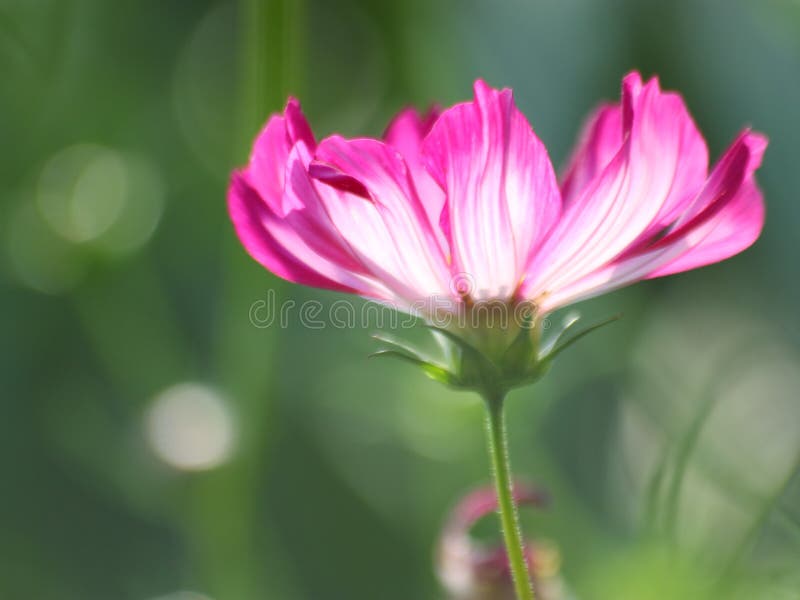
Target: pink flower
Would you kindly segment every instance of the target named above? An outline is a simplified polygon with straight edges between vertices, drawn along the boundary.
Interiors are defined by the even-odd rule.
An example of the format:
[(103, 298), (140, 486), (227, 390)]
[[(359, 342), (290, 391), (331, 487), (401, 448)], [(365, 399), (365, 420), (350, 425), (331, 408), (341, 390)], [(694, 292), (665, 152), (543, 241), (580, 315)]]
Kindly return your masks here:
[[(494, 489), (490, 486), (476, 489), (462, 498), (450, 513), (439, 540), (436, 555), (436, 569), (438, 577), (452, 600), (511, 600), (515, 598), (508, 556), (502, 544), (480, 542), (471, 535), (472, 530), (481, 519), (497, 511), (498, 505)], [(560, 555), (556, 547), (548, 542), (526, 540), (524, 548), (525, 557), (539, 598), (543, 600), (561, 600), (567, 597), (564, 585), (559, 575)], [(550, 500), (545, 492), (524, 484), (516, 483), (513, 490), (513, 497), (518, 506), (545, 508)]]
[(290, 99), (282, 116), (272, 116), (256, 141), (248, 166), (233, 174), (229, 192), (229, 212), (243, 245), (258, 262), (280, 277), (301, 284), (354, 293), (410, 310), (433, 297), (457, 302), (490, 300), (535, 302), (542, 313), (642, 280), (684, 271), (723, 260), (749, 247), (758, 238), (764, 222), (764, 203), (754, 177), (767, 143), (765, 136), (743, 130), (709, 173), (707, 146), (678, 94), (661, 91), (656, 77), (644, 83), (635, 71), (623, 78), (621, 102), (599, 107), (586, 125), (559, 186), (546, 149), (514, 104), (511, 90), (496, 90), (477, 80), (474, 100), (422, 117), (409, 108), (393, 119), (382, 140), (331, 136), (317, 143), (295, 99)]

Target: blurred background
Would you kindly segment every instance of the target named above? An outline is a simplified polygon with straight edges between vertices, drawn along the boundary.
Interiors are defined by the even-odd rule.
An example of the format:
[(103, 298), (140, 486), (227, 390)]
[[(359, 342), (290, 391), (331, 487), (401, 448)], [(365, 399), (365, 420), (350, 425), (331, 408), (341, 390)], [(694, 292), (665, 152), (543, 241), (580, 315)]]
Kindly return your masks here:
[(446, 390), (401, 363), (366, 361), (374, 347), (369, 328), (308, 330), (291, 318), (288, 327), (255, 327), (249, 317), (250, 306), (274, 293), (278, 301), (317, 299), (327, 306), (342, 297), (283, 283), (252, 262), (236, 240), (224, 206), (228, 174), (247, 158), (251, 141), (269, 113), (280, 109), (288, 93), (299, 96), (317, 133), (380, 134), (391, 115), (406, 104), (447, 103), (469, 98), (474, 77), (510, 87), (558, 166), (563, 163), (583, 118), (598, 101), (617, 97), (621, 76), (632, 67), (661, 77), (663, 86), (682, 91), (715, 157), (745, 124), (767, 133), (772, 141), (759, 177), (768, 202), (767, 229), (754, 247), (734, 260), (670, 278), (647, 282), (577, 307), (589, 319), (623, 311), (624, 319), (572, 347), (539, 385), (515, 392), (509, 402), (512, 454), (517, 475), (548, 490), (553, 501), (547, 510), (524, 510), (526, 535), (559, 548), (561, 577), (579, 600), (800, 599), (800, 279), (798, 275), (800, 104), (800, 3), (794, 0), (503, 0), (337, 0), (135, 0), (0, 0), (0, 190), (0, 408), (0, 598), (42, 600), (445, 599), (432, 567), (441, 525), (459, 497), (489, 480), (478, 397)]

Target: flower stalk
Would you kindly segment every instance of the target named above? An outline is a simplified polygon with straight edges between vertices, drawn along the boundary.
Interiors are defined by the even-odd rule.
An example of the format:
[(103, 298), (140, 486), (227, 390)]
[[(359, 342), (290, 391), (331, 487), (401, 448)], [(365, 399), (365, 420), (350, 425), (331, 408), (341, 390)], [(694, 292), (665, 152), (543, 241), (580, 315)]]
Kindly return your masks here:
[(498, 503), (498, 508), (506, 550), (517, 599), (522, 600), (534, 600), (534, 593), (525, 553), (518, 511), (513, 494), (513, 487), (504, 413), (505, 392), (491, 391), (483, 393), (487, 414), (486, 424), (488, 445)]

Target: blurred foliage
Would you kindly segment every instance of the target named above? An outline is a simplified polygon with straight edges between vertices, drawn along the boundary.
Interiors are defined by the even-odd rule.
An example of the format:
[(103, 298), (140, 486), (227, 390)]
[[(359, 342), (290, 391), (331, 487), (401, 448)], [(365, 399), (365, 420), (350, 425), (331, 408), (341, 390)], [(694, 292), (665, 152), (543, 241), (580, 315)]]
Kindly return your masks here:
[[(526, 515), (526, 532), (560, 546), (565, 579), (581, 600), (799, 599), (800, 593), (800, 342), (797, 252), (800, 124), (800, 11), (795, 0), (679, 0), (669, 3), (632, 0), (300, 1), (0, 0), (0, 133), (4, 142), (0, 164), (0, 304), (4, 315), (0, 367), (0, 474), (0, 598), (174, 600), (442, 598), (431, 567), (433, 548), (446, 512), (463, 492), (488, 479), (477, 398), (444, 390), (398, 364), (369, 362), (369, 329), (281, 327), (257, 328), (249, 320), (250, 307), (274, 289), (279, 300), (335, 302), (340, 297), (281, 283), (248, 258), (234, 238), (224, 203), (228, 172), (243, 161), (259, 125), (292, 93), (299, 95), (316, 131), (376, 134), (403, 103), (448, 103), (468, 96), (473, 77), (508, 86), (559, 164), (564, 160), (583, 116), (597, 101), (616, 96), (620, 76), (631, 67), (662, 75), (664, 86), (682, 90), (715, 155), (748, 122), (772, 138), (760, 179), (768, 199), (768, 225), (758, 245), (733, 261), (664, 280), (648, 282), (579, 307), (591, 319), (623, 310), (625, 319), (566, 352), (542, 384), (515, 393), (509, 408), (512, 450), (518, 475), (548, 488), (555, 501), (549, 510)], [(167, 440), (153, 421), (166, 413)]]

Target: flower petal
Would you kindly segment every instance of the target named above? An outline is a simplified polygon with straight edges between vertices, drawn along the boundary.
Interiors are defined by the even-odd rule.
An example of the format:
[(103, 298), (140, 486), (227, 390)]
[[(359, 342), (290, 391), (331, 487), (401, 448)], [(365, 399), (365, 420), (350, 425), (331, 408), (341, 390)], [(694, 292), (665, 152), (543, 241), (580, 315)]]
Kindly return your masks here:
[(582, 129), (578, 143), (569, 161), (561, 186), (562, 198), (565, 206), (575, 200), (589, 182), (599, 175), (611, 161), (620, 149), (623, 143), (622, 110), (618, 104), (607, 104), (598, 108), (590, 117)]
[(546, 149), (534, 134), (525, 118), (514, 105), (511, 90), (492, 90), (483, 81), (476, 81), (474, 101), (457, 105), (442, 113), (423, 143), (423, 153), (430, 172), (446, 192), (450, 243), (454, 271), (467, 274), (474, 282), (473, 298), (508, 298), (514, 294), (531, 254), (548, 232), (560, 213), (561, 200), (554, 173)]
[(279, 217), (263, 199), (243, 172), (234, 172), (228, 192), (228, 205), (230, 216), (237, 234), (244, 247), (253, 258), (277, 276), (296, 283), (327, 289), (356, 293), (374, 292), (364, 281), (320, 256), (311, 249), (303, 238), (286, 220)]
[(654, 220), (642, 235), (646, 238), (658, 232), (675, 221), (696, 197), (705, 184), (708, 173), (709, 162), (707, 145), (692, 118), (681, 96), (673, 92), (662, 92), (651, 107), (653, 119), (645, 119), (646, 126), (643, 130), (643, 135), (650, 138), (642, 142), (643, 148), (651, 149), (649, 160), (664, 160), (664, 153), (674, 152), (676, 157), (670, 190)]
[(315, 143), (313, 135), (296, 99), (289, 97), (283, 115), (272, 115), (255, 141), (247, 168), (249, 180), (259, 195), (275, 211), (280, 212), (282, 194), (284, 186), (284, 175), (289, 152), (296, 141), (302, 141), (313, 150)]
[(312, 156), (309, 148), (302, 142), (298, 142), (292, 149), (287, 162), (285, 179), (286, 183), (283, 198), (282, 214), (286, 224), (292, 228), (316, 254), (340, 266), (348, 271), (362, 275), (369, 275), (369, 271), (359, 259), (346, 238), (333, 221), (327, 208), (327, 204), (341, 202), (340, 194), (328, 186), (321, 186), (312, 178), (309, 168), (312, 163)]
[(692, 202), (704, 180), (707, 156), (704, 144), (678, 95), (662, 92), (656, 79), (643, 84), (637, 72), (624, 78), (621, 114), (624, 141), (619, 151), (599, 175), (590, 180), (566, 208), (558, 225), (531, 264), (521, 292), (526, 297), (536, 299), (551, 295), (602, 268), (628, 249), (650, 238), (661, 230)]
[(762, 227), (764, 210), (762, 197), (755, 184), (753, 173), (759, 164), (766, 142), (762, 136), (745, 132), (732, 144), (713, 171), (707, 183), (692, 204), (698, 208), (686, 212), (666, 235), (648, 246), (629, 253), (579, 280), (541, 299), (541, 311), (547, 312), (576, 301), (611, 291), (642, 279), (657, 277), (697, 267), (727, 258), (745, 249), (755, 241)]
[(742, 144), (747, 146), (749, 153), (744, 180), (738, 190), (724, 207), (717, 211), (707, 205), (704, 210), (715, 212), (702, 223), (703, 214), (699, 213), (692, 218), (697, 224), (691, 228), (692, 221), (686, 221), (682, 228), (686, 230), (685, 235), (695, 240), (690, 249), (677, 258), (650, 273), (647, 278), (658, 277), (696, 268), (724, 260), (750, 247), (757, 239), (763, 228), (765, 216), (765, 207), (762, 194), (755, 181), (754, 172), (760, 165), (768, 142), (766, 137), (758, 133), (744, 132), (731, 148), (734, 148), (740, 139)]
[(753, 181), (746, 181), (728, 207), (716, 218), (710, 221), (704, 226), (692, 232), (692, 237), (699, 239), (691, 248), (674, 260), (648, 274), (647, 278), (653, 278), (672, 274), (719, 262), (741, 252), (751, 246), (759, 236), (763, 227), (765, 216), (765, 209), (762, 193)]
[[(322, 141), (317, 149), (315, 165), (321, 163), (331, 171), (322, 171), (324, 181), (332, 186), (351, 179), (360, 183), (368, 191), (371, 201), (349, 193), (350, 184), (338, 191), (339, 198), (323, 197), (328, 212), (337, 229), (349, 243), (354, 252), (376, 278), (382, 281), (399, 296), (412, 303), (433, 297), (450, 297), (450, 273), (445, 254), (417, 195), (413, 180), (403, 159), (395, 149), (379, 141), (367, 139), (346, 140), (339, 136), (332, 136)], [(339, 172), (339, 176), (331, 177), (330, 172)], [(322, 183), (318, 183), (318, 188), (327, 187)]]
[(390, 122), (383, 136), (385, 142), (400, 152), (410, 168), (422, 167), (423, 163), (421, 151), (423, 139), (429, 132), (441, 113), (438, 107), (433, 107), (422, 116), (413, 108), (406, 108), (400, 111)]
[(386, 130), (383, 137), (385, 142), (400, 152), (404, 159), (412, 176), (418, 196), (425, 209), (432, 227), (436, 233), (442, 246), (446, 247), (446, 237), (440, 226), (443, 216), (443, 211), (445, 204), (445, 194), (441, 187), (437, 184), (425, 168), (421, 151), (423, 141), (440, 114), (438, 107), (433, 107), (424, 115), (420, 115), (414, 108), (407, 108), (398, 113), (392, 120)]
[[(272, 115), (255, 142), (246, 170), (233, 174), (228, 195), (229, 212), (236, 231), (246, 250), (259, 262), (275, 274), (290, 281), (316, 287), (360, 293), (376, 293), (375, 287), (368, 285), (363, 277), (350, 275), (349, 270), (358, 270), (359, 266), (348, 253), (345, 244), (318, 214), (313, 214), (314, 204), (309, 211), (298, 199), (287, 201), (284, 190), (287, 177), (302, 180), (305, 175), (305, 167), (310, 159), (309, 148), (313, 149), (315, 144), (313, 136), (296, 99), (289, 98), (283, 115)], [(305, 164), (301, 159), (305, 153)]]

